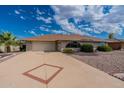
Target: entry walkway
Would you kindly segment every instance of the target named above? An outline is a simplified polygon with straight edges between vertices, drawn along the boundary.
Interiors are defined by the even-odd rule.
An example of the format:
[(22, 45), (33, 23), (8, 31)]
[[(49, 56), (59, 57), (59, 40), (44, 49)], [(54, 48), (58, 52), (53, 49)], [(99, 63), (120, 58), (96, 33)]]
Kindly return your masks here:
[(43, 88), (47, 87), (56, 88), (60, 87), (61, 88), (73, 88), (98, 87), (107, 87), (105, 88), (112, 87), (124, 87), (124, 82), (109, 75), (92, 67), (73, 58), (64, 54), (57, 52), (50, 52), (46, 53), (40, 52), (25, 52), (1, 63), (0, 64), (0, 87), (11, 87), (9, 88), (15, 87), (22, 88), (26, 87), (33, 88)]

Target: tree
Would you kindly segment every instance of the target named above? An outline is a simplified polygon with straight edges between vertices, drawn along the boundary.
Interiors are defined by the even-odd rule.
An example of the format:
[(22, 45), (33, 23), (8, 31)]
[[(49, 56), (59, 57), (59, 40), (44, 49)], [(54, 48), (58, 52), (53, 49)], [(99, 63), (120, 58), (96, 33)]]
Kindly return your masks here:
[(10, 46), (12, 45), (13, 46), (17, 45), (17, 41), (16, 38), (12, 33), (8, 32), (2, 32), (0, 35), (0, 45), (4, 45), (6, 50), (6, 52), (11, 52), (11, 50)]
[(108, 38), (110, 39), (114, 39), (114, 33), (109, 33)]

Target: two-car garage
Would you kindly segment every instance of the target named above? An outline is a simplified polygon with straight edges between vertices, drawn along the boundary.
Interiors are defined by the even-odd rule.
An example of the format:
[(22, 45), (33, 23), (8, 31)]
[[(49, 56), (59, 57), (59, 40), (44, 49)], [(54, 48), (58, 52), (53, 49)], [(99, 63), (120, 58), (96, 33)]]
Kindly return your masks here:
[(26, 49), (28, 51), (55, 51), (56, 50), (56, 46), (55, 42), (29, 42), (28, 44), (27, 42)]

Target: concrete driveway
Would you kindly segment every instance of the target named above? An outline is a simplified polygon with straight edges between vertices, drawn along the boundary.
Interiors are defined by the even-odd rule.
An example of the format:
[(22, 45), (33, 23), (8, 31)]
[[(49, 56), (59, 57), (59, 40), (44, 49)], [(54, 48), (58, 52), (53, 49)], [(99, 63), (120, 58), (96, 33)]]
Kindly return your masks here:
[(58, 87), (63, 88), (67, 88), (67, 87), (71, 88), (75, 87), (73, 88), (98, 87), (107, 87), (105, 88), (112, 87), (124, 87), (124, 82), (109, 75), (92, 67), (73, 58), (64, 54), (57, 52), (50, 52), (46, 53), (40, 52), (25, 52), (1, 63), (0, 64), (0, 87), (9, 87), (11, 88), (15, 87), (22, 88), (26, 87), (33, 88), (42, 88), (49, 87), (56, 88)]

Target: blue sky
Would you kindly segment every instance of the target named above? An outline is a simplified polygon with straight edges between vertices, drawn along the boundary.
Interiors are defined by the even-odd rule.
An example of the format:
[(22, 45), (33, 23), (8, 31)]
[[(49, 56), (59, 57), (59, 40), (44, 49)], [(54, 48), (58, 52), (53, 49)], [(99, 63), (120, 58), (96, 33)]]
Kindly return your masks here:
[(19, 38), (23, 38), (37, 36), (48, 34), (77, 34), (91, 36), (101, 38), (107, 38), (108, 34), (112, 32), (115, 33), (115, 37), (118, 38), (124, 39), (124, 6), (46, 6), (40, 5), (42, 6), (35, 6), (32, 5), (28, 6), (0, 6), (0, 32), (4, 32), (6, 31), (11, 32), (14, 34)]

